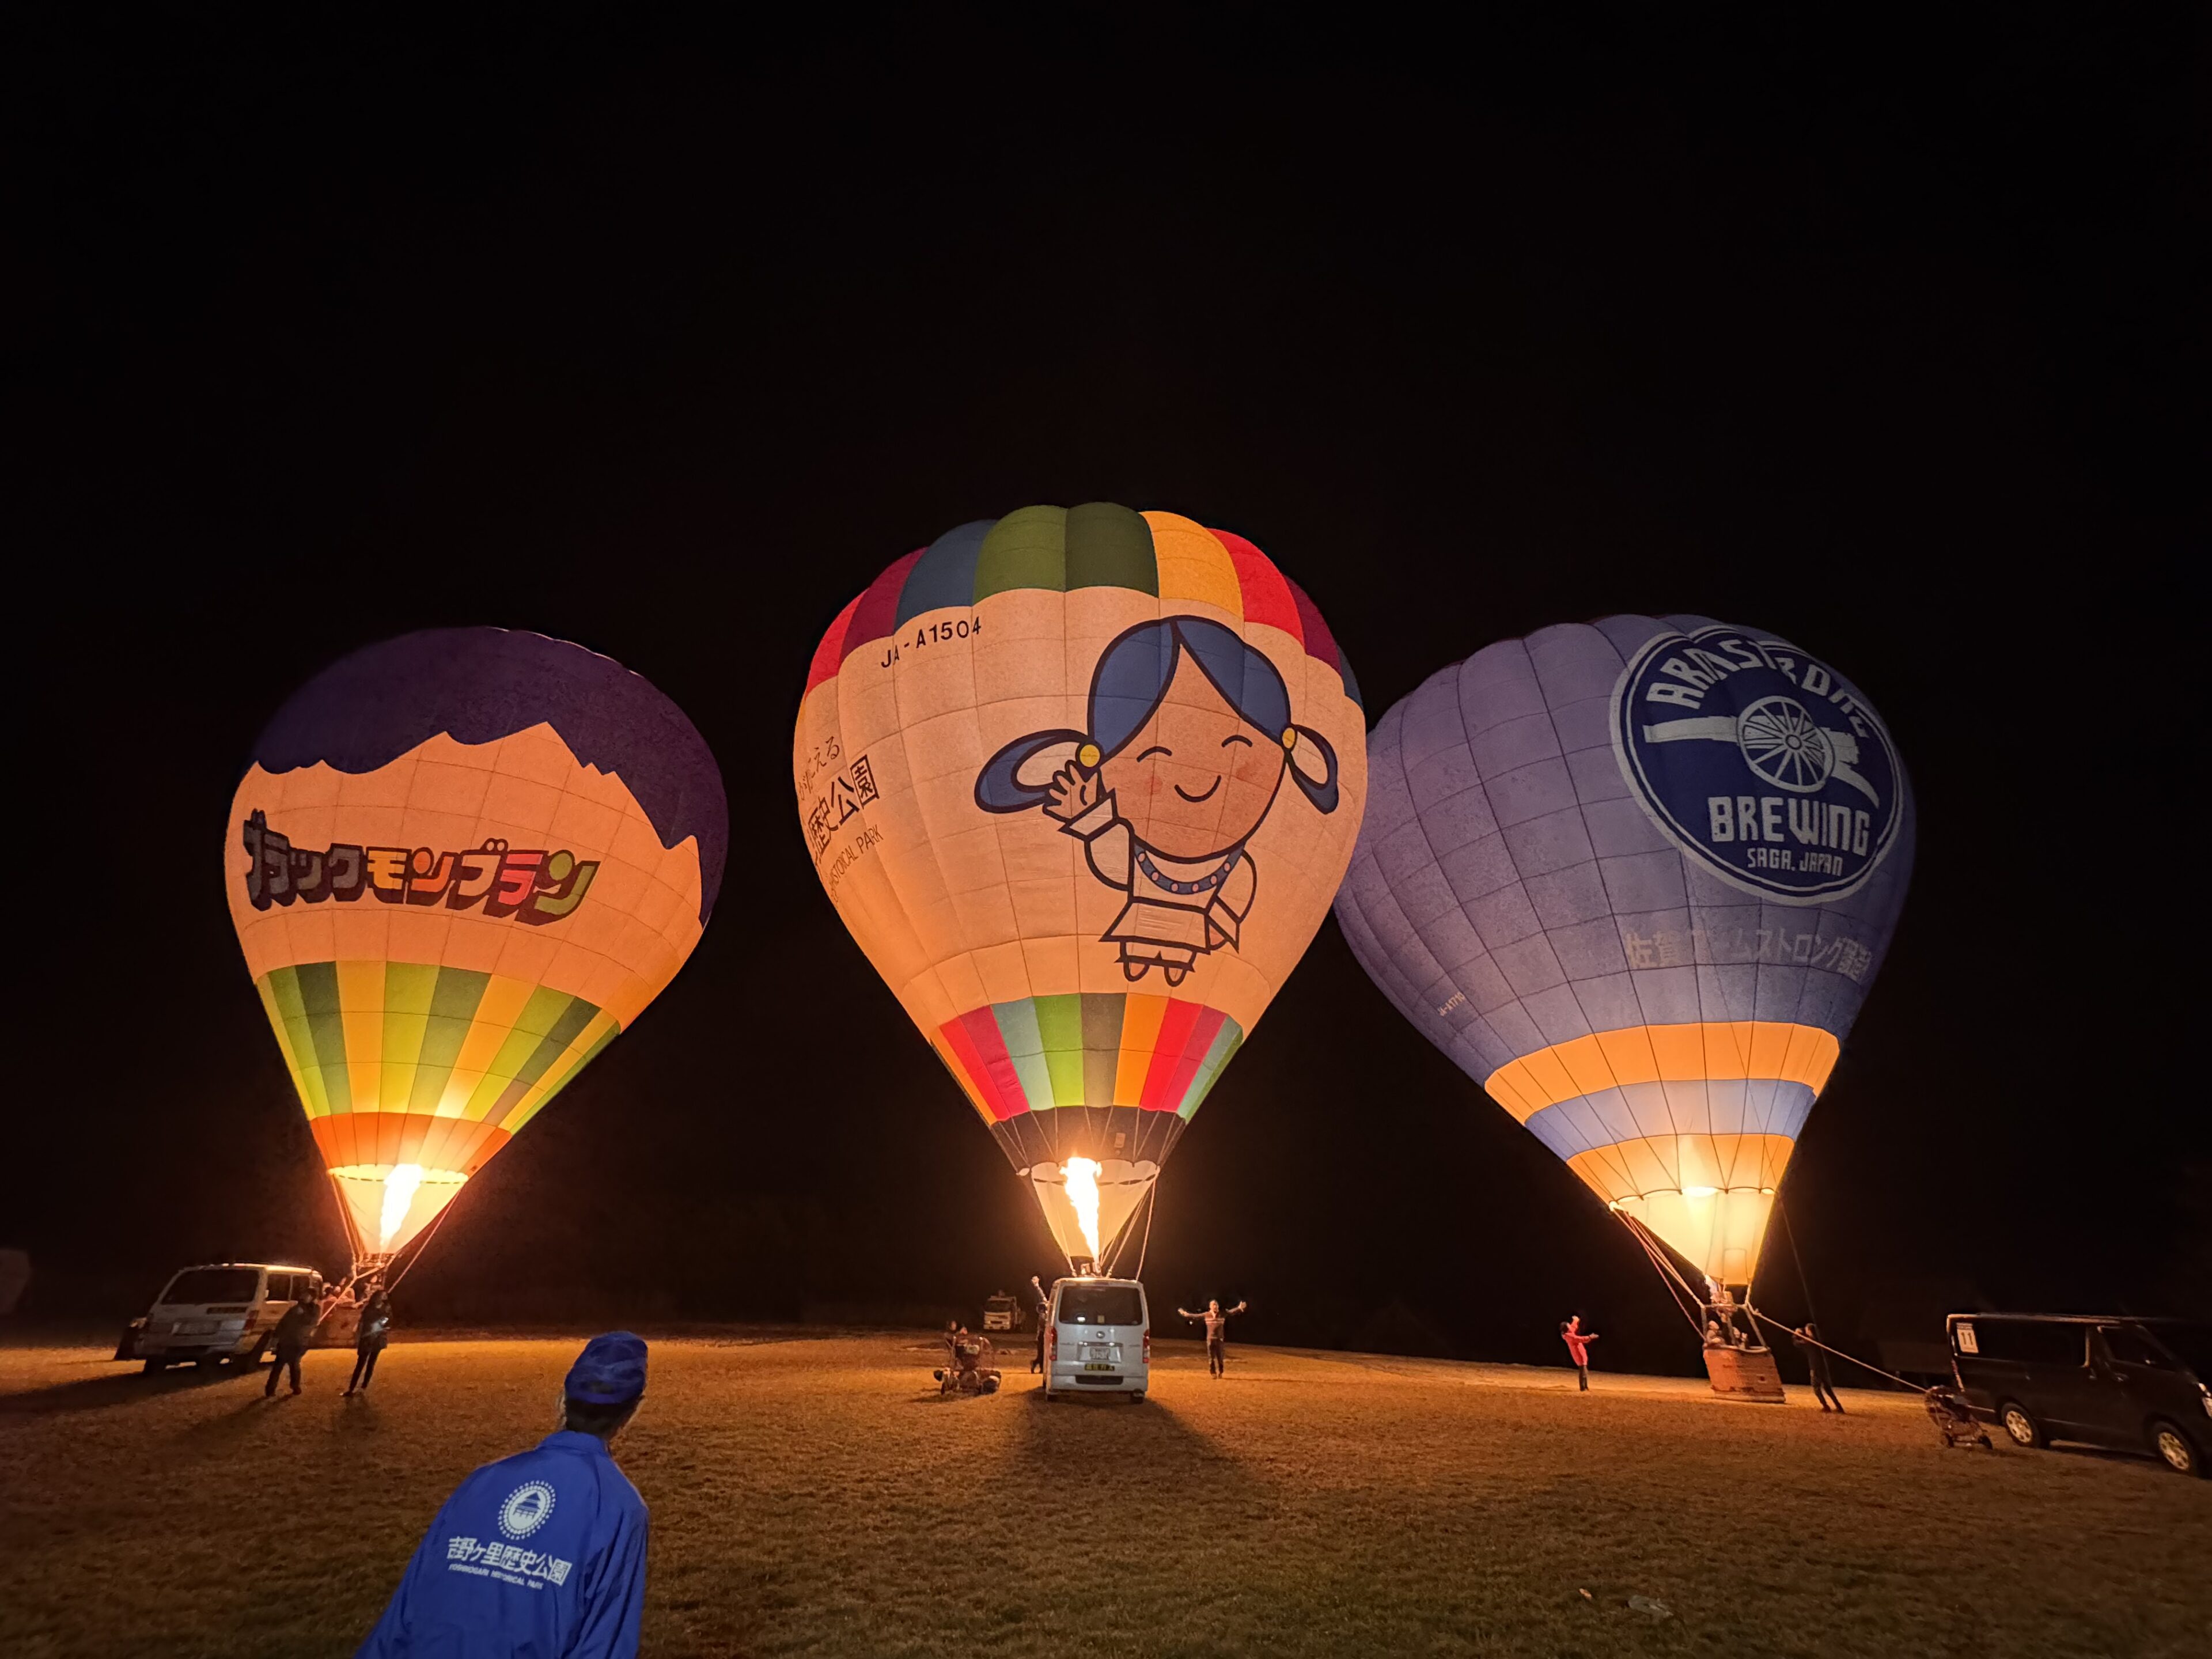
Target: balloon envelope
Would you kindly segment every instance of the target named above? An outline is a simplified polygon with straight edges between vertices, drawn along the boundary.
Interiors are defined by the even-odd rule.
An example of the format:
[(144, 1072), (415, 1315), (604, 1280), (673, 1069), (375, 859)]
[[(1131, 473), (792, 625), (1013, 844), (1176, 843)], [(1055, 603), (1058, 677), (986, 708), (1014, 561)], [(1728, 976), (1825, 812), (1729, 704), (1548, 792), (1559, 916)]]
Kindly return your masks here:
[(1885, 726), (1866, 698), (1832, 667), (1770, 634), (1696, 618), (1620, 616), (1496, 644), (1435, 675), (1382, 716), (1370, 738), (1370, 810), (1336, 910), (1352, 951), (1394, 1005), (1620, 1212), (1641, 1223), (1713, 1279), (1748, 1282), (1788, 1157), (1888, 947), (1911, 869), (1914, 810), (1909, 785)]
[(1247, 541), (1174, 515), (1101, 504), (1024, 510), (957, 528), (892, 565), (837, 617), (816, 651), (796, 726), (793, 757), (797, 808), (816, 868), (838, 913), (1032, 1189), (1070, 1259), (1096, 1261), (1127, 1222), (1193, 1114), (1312, 939), (1348, 860), (1364, 799), (1364, 720), (1352, 675), (1313, 604)]
[(728, 833), (721, 779), (704, 741), (679, 709), (644, 679), (580, 647), (526, 633), (471, 627), (424, 631), (368, 647), (339, 661), (301, 688), (264, 731), (234, 799), (224, 852), (226, 890), (241, 945), (361, 1256), (389, 1255), (416, 1237), (475, 1173), (669, 982), (698, 941), (720, 883)]

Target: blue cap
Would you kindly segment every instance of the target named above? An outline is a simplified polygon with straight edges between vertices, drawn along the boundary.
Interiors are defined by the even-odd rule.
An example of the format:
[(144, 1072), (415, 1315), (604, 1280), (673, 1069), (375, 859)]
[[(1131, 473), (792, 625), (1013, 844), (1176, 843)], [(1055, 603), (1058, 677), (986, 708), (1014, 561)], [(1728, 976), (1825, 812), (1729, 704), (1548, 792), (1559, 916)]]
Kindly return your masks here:
[(565, 1377), (564, 1392), (568, 1397), (586, 1403), (602, 1406), (624, 1405), (638, 1398), (645, 1389), (647, 1346), (642, 1339), (628, 1331), (616, 1331), (592, 1337)]

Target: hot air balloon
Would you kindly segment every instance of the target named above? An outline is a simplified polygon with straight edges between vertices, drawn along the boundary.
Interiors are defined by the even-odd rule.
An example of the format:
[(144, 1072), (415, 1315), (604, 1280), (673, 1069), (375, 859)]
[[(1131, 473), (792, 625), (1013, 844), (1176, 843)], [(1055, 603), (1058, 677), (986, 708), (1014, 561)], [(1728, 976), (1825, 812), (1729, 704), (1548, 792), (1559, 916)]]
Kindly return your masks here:
[(1104, 1264), (1205, 1096), (1306, 949), (1344, 872), (1364, 804), (1364, 723), (1352, 673), (1312, 602), (1246, 539), (1175, 515), (1100, 504), (1033, 507), (957, 527), (891, 565), (836, 617), (815, 652), (797, 722), (793, 757), (798, 811), (815, 867), (835, 908), (1032, 1191), (1072, 1267)]
[(1382, 716), (1370, 740), (1373, 799), (1336, 912), (1354, 953), (1393, 1004), (1572, 1170), (1640, 1237), (1685, 1258), (1725, 1308), (1727, 1286), (1747, 1286), (1791, 1150), (1887, 950), (1912, 867), (1914, 810), (1907, 779), (1886, 726), (1863, 694), (1832, 666), (1770, 633), (1697, 618), (1620, 616), (1496, 644), (1433, 676)]
[(720, 883), (728, 834), (722, 781), (707, 744), (680, 710), (643, 678), (579, 646), (522, 632), (465, 627), (416, 632), (348, 655), (298, 690), (262, 732), (234, 799), (224, 851), (225, 890), (245, 957), (336, 1190), (360, 1271), (382, 1267), (424, 1232), (473, 1175), (665, 988), (698, 942)]

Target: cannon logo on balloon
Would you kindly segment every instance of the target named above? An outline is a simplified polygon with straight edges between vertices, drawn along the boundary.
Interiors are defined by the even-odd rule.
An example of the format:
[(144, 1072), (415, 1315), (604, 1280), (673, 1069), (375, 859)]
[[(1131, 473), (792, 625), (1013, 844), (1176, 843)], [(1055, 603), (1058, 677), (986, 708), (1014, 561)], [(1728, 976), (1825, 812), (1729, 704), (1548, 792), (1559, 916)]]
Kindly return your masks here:
[(1875, 713), (1838, 673), (1792, 645), (1730, 628), (1709, 626), (1689, 635), (1665, 632), (1650, 641), (1624, 670), (1614, 694), (1612, 731), (1619, 760), (1644, 811), (1681, 850), (1738, 887), (1788, 903), (1814, 904), (1857, 892), (1889, 853), (1902, 820), (1899, 765), (1889, 735)]

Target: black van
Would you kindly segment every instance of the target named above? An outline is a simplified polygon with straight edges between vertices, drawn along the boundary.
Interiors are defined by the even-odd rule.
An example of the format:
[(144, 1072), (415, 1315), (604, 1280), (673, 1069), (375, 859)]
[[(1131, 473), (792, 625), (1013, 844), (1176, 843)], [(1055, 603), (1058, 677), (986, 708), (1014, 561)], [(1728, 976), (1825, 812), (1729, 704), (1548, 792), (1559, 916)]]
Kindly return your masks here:
[(2212, 1376), (2212, 1328), (2186, 1322), (2136, 1318), (1974, 1313), (1948, 1316), (1948, 1332), (1957, 1383), (1978, 1416), (1998, 1424), (2021, 1447), (2041, 1447), (2056, 1439), (2155, 1454), (2177, 1472), (2203, 1476), (2212, 1456), (2212, 1394), (2200, 1379)]

